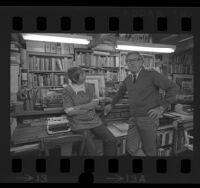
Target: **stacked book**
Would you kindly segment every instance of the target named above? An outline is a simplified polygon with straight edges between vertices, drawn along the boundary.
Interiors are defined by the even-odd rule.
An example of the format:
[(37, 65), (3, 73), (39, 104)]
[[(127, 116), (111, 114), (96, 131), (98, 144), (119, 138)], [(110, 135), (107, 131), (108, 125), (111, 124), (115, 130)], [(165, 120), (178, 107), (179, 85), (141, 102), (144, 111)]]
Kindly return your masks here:
[(162, 130), (157, 132), (157, 147), (163, 147), (161, 146), (171, 145), (173, 142), (173, 130), (165, 129), (167, 130)]
[(60, 87), (58, 86), (62, 87), (64, 83), (64, 75), (58, 74), (37, 74), (29, 73), (29, 85), (33, 87), (47, 87), (45, 86), (54, 87)]
[(160, 156), (170, 156), (172, 152), (172, 147), (168, 147), (170, 148), (159, 148), (157, 151), (157, 155)]
[(68, 68), (68, 58), (64, 58), (44, 57), (30, 56), (29, 59), (29, 70), (32, 71), (66, 71)]
[(186, 52), (178, 56), (174, 56), (170, 61), (169, 68), (170, 73), (174, 73), (189, 74), (193, 74), (193, 62), (192, 53), (188, 51), (189, 52)]
[(129, 125), (126, 123), (121, 122), (121, 123), (119, 122), (115, 123), (111, 122), (113, 123), (108, 124), (108, 128), (111, 132), (113, 135), (113, 136), (117, 137), (126, 136), (127, 134)]
[(76, 56), (76, 66), (83, 66), (100, 67), (119, 67), (119, 57), (105, 55), (101, 55), (97, 54), (96, 55), (89, 53), (78, 53)]
[(175, 153), (177, 154), (182, 152), (186, 150), (185, 143), (186, 142), (185, 138), (184, 129), (179, 129), (177, 132), (175, 142)]

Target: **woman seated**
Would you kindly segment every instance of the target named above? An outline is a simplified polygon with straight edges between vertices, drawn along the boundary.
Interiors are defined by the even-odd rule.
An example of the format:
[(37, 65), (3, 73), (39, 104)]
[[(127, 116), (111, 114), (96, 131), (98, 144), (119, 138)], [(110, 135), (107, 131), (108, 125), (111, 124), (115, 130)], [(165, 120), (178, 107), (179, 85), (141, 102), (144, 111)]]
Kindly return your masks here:
[(103, 141), (104, 155), (113, 155), (113, 156), (117, 154), (116, 142), (115, 138), (112, 134), (107, 128), (99, 117), (96, 113), (95, 109), (99, 101), (95, 97), (95, 93), (93, 88), (91, 84), (85, 82), (86, 78), (85, 73), (80, 67), (73, 67), (68, 70), (67, 75), (71, 82), (68, 86), (63, 89), (63, 106), (66, 113), (71, 123), (71, 129), (77, 133), (81, 134), (86, 136), (85, 145), (87, 151), (87, 155), (98, 155), (96, 147), (92, 138), (92, 134), (93, 134)]

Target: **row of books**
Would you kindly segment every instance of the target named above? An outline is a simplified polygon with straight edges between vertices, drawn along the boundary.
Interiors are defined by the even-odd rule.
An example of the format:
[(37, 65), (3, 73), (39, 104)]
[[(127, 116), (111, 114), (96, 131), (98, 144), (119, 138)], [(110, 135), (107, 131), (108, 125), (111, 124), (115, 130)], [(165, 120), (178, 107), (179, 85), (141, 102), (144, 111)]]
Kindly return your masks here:
[(87, 75), (104, 75), (105, 79), (106, 82), (110, 81), (108, 82), (112, 81), (114, 82), (119, 81), (119, 74), (120, 76), (119, 72), (115, 72), (107, 70), (99, 69), (84, 69)]
[(52, 86), (52, 87), (55, 86), (62, 86), (64, 83), (64, 75), (58, 74), (36, 74), (30, 73), (29, 76), (29, 86), (35, 87), (39, 87)]
[(172, 63), (174, 64), (169, 64), (168, 68), (168, 72), (172, 74), (174, 73), (189, 74), (193, 74), (193, 67), (191, 63), (190, 65), (186, 64), (188, 65), (180, 64)]
[(192, 53), (190, 52), (188, 53), (184, 53), (180, 55), (172, 57), (172, 63), (181, 64), (188, 65), (192, 64), (193, 59), (192, 58)]
[(131, 38), (130, 36), (132, 42), (139, 42), (143, 43), (147, 42), (148, 43), (152, 43), (152, 37), (149, 36), (149, 34), (131, 34)]
[(73, 62), (72, 58), (66, 58), (68, 57), (62, 58), (46, 57), (30, 56), (29, 59), (29, 70), (40, 71), (67, 71), (69, 67), (71, 67), (73, 66)]
[(76, 65), (80, 66), (81, 65), (87, 66), (100, 67), (119, 67), (119, 57), (113, 56), (108, 56), (94, 55), (90, 53), (78, 53), (76, 57)]
[(52, 43), (46, 42), (45, 45), (45, 52), (48, 53), (54, 53), (61, 54), (61, 43)]
[(188, 51), (189, 52), (182, 53), (181, 55), (177, 55), (172, 57), (169, 62), (169, 69), (170, 73), (177, 73), (188, 74), (192, 74), (193, 72), (193, 67), (192, 69), (193, 63), (193, 57), (192, 52)]
[(163, 131), (158, 131), (157, 134), (157, 146), (160, 147), (172, 144), (173, 142), (173, 130), (161, 130)]
[(27, 46), (27, 50), (30, 51), (39, 52), (43, 52), (55, 54), (73, 54), (74, 52), (74, 48), (84, 48), (84, 45), (72, 44), (58, 43), (44, 42), (28, 41), (26, 42)]
[(169, 148), (161, 148), (157, 149), (157, 155), (160, 156), (170, 156), (172, 152), (172, 147), (167, 147)]
[(175, 153), (177, 153), (177, 154), (186, 150), (185, 145), (185, 140), (186, 142), (185, 138), (184, 129), (181, 129), (177, 131), (175, 142)]
[(123, 55), (122, 53), (121, 58), (121, 66), (126, 66), (126, 55)]

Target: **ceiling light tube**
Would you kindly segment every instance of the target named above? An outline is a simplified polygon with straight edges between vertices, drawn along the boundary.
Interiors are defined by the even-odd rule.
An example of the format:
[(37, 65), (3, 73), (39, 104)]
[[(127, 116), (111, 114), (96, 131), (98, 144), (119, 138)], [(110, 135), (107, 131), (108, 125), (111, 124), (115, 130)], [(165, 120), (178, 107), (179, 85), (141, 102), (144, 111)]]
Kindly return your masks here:
[(136, 43), (130, 42), (118, 41), (117, 44), (116, 48), (117, 50), (130, 51), (138, 51), (145, 52), (162, 53), (173, 53), (175, 51), (176, 47), (175, 45), (156, 44), (154, 43)]
[(75, 38), (71, 37), (57, 36), (37, 34), (22, 34), (23, 38), (26, 40), (38, 41), (47, 42), (65, 43), (81, 44), (85, 45), (89, 44), (90, 40), (79, 37), (81, 38)]
[(118, 50), (133, 51), (137, 51), (148, 52), (163, 53), (173, 53), (175, 50), (172, 48), (159, 48), (153, 47), (137, 46), (121, 45), (117, 45), (116, 49)]

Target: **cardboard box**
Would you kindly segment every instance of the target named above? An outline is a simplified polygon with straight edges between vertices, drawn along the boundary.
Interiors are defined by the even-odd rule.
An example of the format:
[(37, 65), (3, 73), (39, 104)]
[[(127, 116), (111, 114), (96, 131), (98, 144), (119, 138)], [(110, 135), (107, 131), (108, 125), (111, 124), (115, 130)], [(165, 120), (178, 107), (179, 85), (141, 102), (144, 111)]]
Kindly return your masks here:
[(21, 101), (17, 101), (16, 103), (15, 101), (14, 109), (15, 113), (19, 113), (24, 111), (24, 103)]

